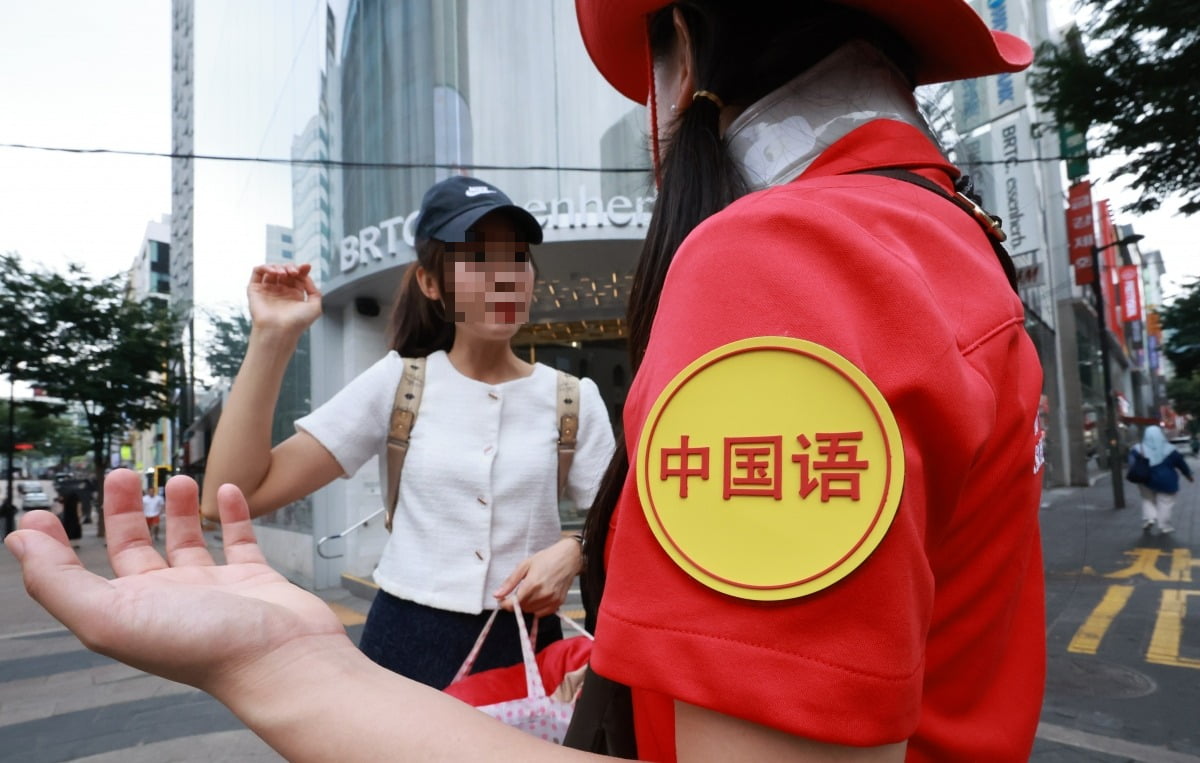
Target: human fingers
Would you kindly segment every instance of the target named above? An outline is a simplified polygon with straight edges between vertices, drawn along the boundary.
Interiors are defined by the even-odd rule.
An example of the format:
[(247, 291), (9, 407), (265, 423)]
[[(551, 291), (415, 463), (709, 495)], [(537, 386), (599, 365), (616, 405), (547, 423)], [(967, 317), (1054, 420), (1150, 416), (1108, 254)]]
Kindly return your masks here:
[(555, 613), (565, 601), (565, 591), (561, 596), (558, 591), (546, 585), (538, 583), (531, 585), (528, 580), (517, 593), (522, 611), (540, 617)]
[[(77, 634), (85, 644), (95, 643), (94, 631), (102, 626), (101, 620), (114, 594), (108, 581), (86, 570), (72, 549), (58, 521), (51, 515), (52, 525), (43, 517), (30, 516), (22, 520), (22, 529), (6, 536), (5, 544), (21, 564), (24, 585), (30, 596), (61, 622)], [(45, 532), (57, 524), (57, 531)]]
[(303, 285), (306, 295), (306, 299), (311, 300), (315, 298), (319, 299), (322, 295), (309, 273), (312, 268), (308, 265), (301, 266), (302, 271)]
[(118, 469), (110, 473), (104, 480), (104, 515), (109, 559), (115, 573), (119, 576), (133, 575), (167, 567), (167, 563), (153, 546), (142, 508), (140, 480), (136, 473), (125, 469)]
[(527, 575), (530, 567), (530, 560), (526, 559), (521, 562), (492, 595), (503, 602), (512, 593)]
[(247, 503), (241, 491), (234, 485), (226, 483), (220, 486), (217, 498), (222, 530), (222, 534), (226, 563), (230, 564), (249, 563), (267, 563), (259, 548), (254, 534)]
[(200, 525), (198, 503), (198, 487), (192, 479), (184, 476), (171, 477), (166, 486), (166, 510), (167, 520), (166, 542), (168, 563), (173, 567), (184, 566), (209, 566), (215, 563), (208, 550)]
[(67, 536), (59, 518), (49, 511), (39, 510), (26, 513), (19, 521), (20, 529), (33, 530), (44, 533), (59, 541), (66, 546), (70, 546), (70, 542)]

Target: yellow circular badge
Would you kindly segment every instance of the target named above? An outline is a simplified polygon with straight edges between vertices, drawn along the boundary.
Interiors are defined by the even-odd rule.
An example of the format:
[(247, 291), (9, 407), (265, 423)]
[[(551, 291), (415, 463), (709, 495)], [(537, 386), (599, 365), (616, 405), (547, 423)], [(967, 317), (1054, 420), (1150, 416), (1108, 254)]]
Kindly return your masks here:
[(677, 375), (655, 401), (640, 436), (637, 458), (638, 488), (647, 521), (664, 550), (691, 576), (711, 588), (737, 597), (759, 600), (781, 600), (804, 596), (825, 588), (849, 574), (877, 548), (896, 514), (904, 478), (904, 458), (898, 425), (880, 391), (857, 367), (830, 349), (806, 341), (780, 337), (760, 337), (731, 343), (703, 355)]

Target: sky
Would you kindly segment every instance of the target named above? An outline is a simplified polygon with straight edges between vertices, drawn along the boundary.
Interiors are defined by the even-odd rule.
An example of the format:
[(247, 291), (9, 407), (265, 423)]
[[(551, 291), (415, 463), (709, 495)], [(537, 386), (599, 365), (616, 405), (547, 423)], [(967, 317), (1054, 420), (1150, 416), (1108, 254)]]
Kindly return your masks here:
[[(167, 152), (170, 147), (170, 2), (166, 0), (0, 0), (0, 143)], [(0, 251), (18, 251), (26, 263), (59, 270), (73, 260), (100, 277), (130, 268), (148, 222), (170, 211), (170, 161), (164, 158), (60, 153), (0, 147)], [(197, 72), (197, 152), (286, 157), (291, 140), (314, 110), (320, 50), (318, 4), (276, 0), (198, 0), (197, 43), (223, 50), (255, 50), (252, 60), (218, 59), (213, 69)], [(197, 162), (197, 210), (196, 301), (199, 306), (241, 306), (251, 264), (262, 260), (266, 223), (290, 225), (290, 200), (277, 189), (289, 187), (288, 168)], [(1169, 273), (1163, 284), (1168, 296), (1200, 273), (1200, 258), (1192, 252), (1200, 233), (1200, 219), (1172, 216), (1170, 203), (1165, 210), (1138, 218), (1119, 212), (1117, 223), (1132, 223), (1143, 236), (1142, 250), (1161, 249)], [(1117, 207), (1134, 197), (1111, 183), (1102, 183), (1094, 194), (1113, 198)], [(1054, 0), (1055, 20), (1066, 20), (1070, 11), (1067, 0)], [(224, 108), (218, 119), (205, 115), (203, 105), (219, 101)], [(250, 81), (279, 83), (260, 92), (246, 84)], [(245, 77), (246, 66), (254, 67), (255, 77)]]

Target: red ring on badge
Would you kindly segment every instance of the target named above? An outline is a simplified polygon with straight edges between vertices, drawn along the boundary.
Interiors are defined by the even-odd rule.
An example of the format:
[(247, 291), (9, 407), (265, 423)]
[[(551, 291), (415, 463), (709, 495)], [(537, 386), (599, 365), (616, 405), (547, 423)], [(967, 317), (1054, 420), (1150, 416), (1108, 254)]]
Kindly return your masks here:
[[(688, 561), (695, 569), (716, 580), (734, 587), (750, 590), (779, 590), (798, 586), (821, 578), (837, 569), (856, 553), (871, 535), (884, 513), (891, 489), (892, 475), (892, 444), (888, 436), (888, 429), (869, 393), (854, 379), (848, 376), (841, 368), (818, 355), (795, 347), (783, 345), (759, 345), (751, 347), (744, 347), (713, 358), (692, 370), (686, 376), (672, 380), (673, 389), (657, 408), (657, 414), (645, 442), (651, 443), (663, 414), (676, 394), (683, 389), (687, 382), (712, 365), (744, 353), (766, 351), (784, 351), (812, 359), (833, 370), (855, 388), (867, 403), (881, 434), (886, 456), (886, 467), (883, 490), (873, 517), (860, 538), (844, 555), (821, 571), (792, 582), (767, 585), (756, 585), (732, 580), (712, 572), (692, 558), (672, 537), (655, 506), (652, 491), (646, 490), (646, 498), (658, 529), (680, 556)], [(648, 480), (650, 449), (640, 455), (643, 477)]]

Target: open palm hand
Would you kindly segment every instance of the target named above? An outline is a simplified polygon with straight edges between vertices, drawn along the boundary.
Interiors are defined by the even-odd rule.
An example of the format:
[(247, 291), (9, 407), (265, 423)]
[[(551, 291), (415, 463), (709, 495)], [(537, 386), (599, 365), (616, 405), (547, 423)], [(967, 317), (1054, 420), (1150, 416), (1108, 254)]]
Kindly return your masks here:
[(154, 549), (142, 514), (137, 474), (122, 470), (111, 473), (105, 481), (105, 514), (110, 562), (118, 577), (110, 581), (86, 570), (75, 555), (57, 519), (47, 512), (30, 512), (6, 542), (21, 559), (25, 583), (29, 593), (78, 636), (87, 647), (151, 673), (213, 692), (266, 666), (275, 669), (308, 650), (325, 647), (354, 649), (338, 619), (320, 599), (288, 582), (266, 564), (255, 541), (245, 501), (237, 489), (226, 484), (219, 493), (226, 564), (216, 565), (207, 548), (199, 526), (196, 484), (186, 477), (174, 477), (167, 486), (167, 559)]

